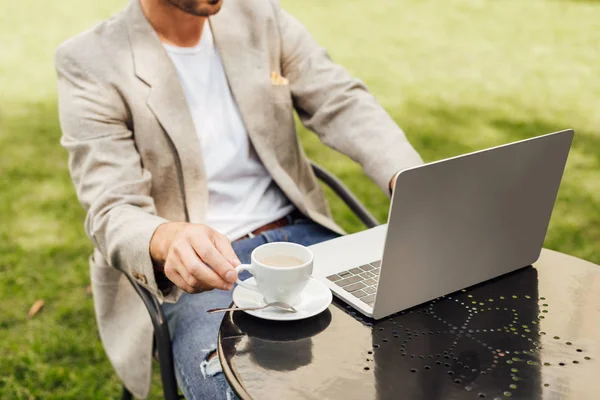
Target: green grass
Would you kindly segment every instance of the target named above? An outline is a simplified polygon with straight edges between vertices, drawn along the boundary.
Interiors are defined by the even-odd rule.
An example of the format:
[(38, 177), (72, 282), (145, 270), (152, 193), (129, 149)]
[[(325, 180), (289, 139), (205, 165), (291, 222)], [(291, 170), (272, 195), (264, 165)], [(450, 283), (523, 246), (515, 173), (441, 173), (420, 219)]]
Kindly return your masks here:
[[(427, 161), (435, 160), (568, 127), (575, 128), (576, 136), (545, 245), (600, 264), (600, 114), (597, 110), (600, 97), (599, 3), (591, 1), (493, 0), (379, 0), (375, 2), (339, 0), (282, 0), (283, 4), (298, 17), (341, 64), (365, 81)], [(63, 40), (105, 18), (125, 5), (125, 1), (80, 2), (72, 0), (48, 3), (0, 0), (0, 150), (0, 399), (101, 399), (117, 397), (120, 386), (103, 352), (96, 331), (91, 297), (84, 292), (88, 279), (87, 255), (92, 249), (82, 229), (83, 214), (74, 195), (66, 167), (66, 153), (59, 146), (55, 82), (52, 62), (54, 49)], [(323, 148), (314, 135), (300, 131), (309, 156), (339, 175), (382, 221), (386, 218), (388, 199), (346, 158)], [(351, 232), (362, 228), (336, 200), (331, 201), (337, 219)], [(39, 298), (46, 300), (46, 308), (32, 320), (25, 318), (30, 305)], [(160, 388), (155, 370), (152, 398), (159, 398)]]

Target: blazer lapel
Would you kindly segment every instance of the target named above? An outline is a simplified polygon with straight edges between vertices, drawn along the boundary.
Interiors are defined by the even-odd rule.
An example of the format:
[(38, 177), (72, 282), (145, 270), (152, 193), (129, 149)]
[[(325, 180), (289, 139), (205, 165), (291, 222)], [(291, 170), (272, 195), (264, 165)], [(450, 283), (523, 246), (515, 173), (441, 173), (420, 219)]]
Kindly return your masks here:
[(268, 146), (266, 129), (272, 126), (272, 120), (271, 115), (265, 112), (269, 105), (267, 90), (270, 85), (269, 61), (266, 52), (261, 52), (254, 47), (251, 39), (253, 35), (247, 33), (253, 31), (252, 27), (239, 26), (244, 19), (235, 15), (227, 6), (229, 2), (225, 2), (220, 12), (209, 18), (209, 21), (216, 45), (220, 55), (231, 91), (237, 104), (248, 134), (253, 145), (262, 162), (272, 176), (276, 165), (276, 160)]
[(154, 114), (171, 140), (180, 162), (180, 173), (182, 178), (188, 217), (191, 222), (202, 222), (208, 202), (208, 193), (202, 155), (202, 151), (191, 115), (175, 69), (156, 33), (144, 15), (138, 0), (131, 0), (127, 11), (129, 14), (127, 19), (136, 76), (149, 86), (150, 90), (147, 102), (148, 106)]
[(228, 6), (234, 2), (226, 1), (218, 14), (209, 18), (216, 46), (220, 54), (231, 91), (237, 104), (251, 142), (262, 163), (277, 184), (290, 200), (302, 210), (306, 210), (304, 199), (297, 185), (286, 171), (280, 166), (275, 149), (270, 140), (278, 129), (271, 113), (271, 99), (269, 94), (272, 89), (271, 76), (272, 68), (279, 63), (269, 58), (277, 56), (265, 50), (259, 50), (257, 27), (242, 25), (249, 20), (242, 15), (236, 15), (237, 8), (233, 4), (230, 9)]

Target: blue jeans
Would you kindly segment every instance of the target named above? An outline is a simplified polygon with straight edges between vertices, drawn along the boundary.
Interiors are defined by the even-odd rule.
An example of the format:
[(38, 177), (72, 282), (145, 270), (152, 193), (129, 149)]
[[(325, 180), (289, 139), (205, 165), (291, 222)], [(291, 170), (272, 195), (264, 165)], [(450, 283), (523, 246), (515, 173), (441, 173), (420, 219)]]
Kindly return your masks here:
[[(232, 299), (232, 292), (228, 291), (215, 290), (198, 294), (185, 294), (175, 303), (165, 303), (163, 307), (172, 337), (176, 376), (178, 384), (186, 399), (230, 400), (236, 397), (223, 375), (218, 357), (206, 360), (216, 350), (218, 332), (223, 314), (206, 314), (207, 309), (230, 306)], [(337, 237), (337, 234), (307, 219), (299, 219), (292, 221), (289, 216), (291, 224), (279, 229), (264, 232), (254, 238), (242, 240), (233, 243), (233, 248), (242, 263), (249, 263), (252, 250), (265, 243), (282, 241), (298, 243), (307, 246)], [(242, 281), (251, 275), (245, 271), (240, 274)]]

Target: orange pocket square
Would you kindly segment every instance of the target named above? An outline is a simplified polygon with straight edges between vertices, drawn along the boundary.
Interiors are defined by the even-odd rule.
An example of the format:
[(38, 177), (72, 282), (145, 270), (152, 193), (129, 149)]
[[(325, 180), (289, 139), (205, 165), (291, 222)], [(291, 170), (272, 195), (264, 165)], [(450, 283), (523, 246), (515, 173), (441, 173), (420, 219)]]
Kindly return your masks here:
[(276, 86), (284, 85), (288, 85), (289, 83), (288, 79), (287, 79), (279, 74), (278, 72), (274, 71), (271, 74), (271, 83)]

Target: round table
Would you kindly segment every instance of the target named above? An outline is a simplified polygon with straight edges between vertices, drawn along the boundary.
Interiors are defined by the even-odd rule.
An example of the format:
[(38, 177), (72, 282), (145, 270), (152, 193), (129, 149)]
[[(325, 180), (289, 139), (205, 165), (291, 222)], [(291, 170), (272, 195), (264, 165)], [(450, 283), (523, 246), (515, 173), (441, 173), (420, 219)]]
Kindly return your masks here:
[(600, 393), (600, 267), (574, 257), (544, 249), (534, 265), (467, 289), (437, 299), (378, 321), (365, 318), (337, 299), (324, 313), (307, 320), (285, 323), (260, 320), (241, 312), (226, 314), (219, 333), (219, 354), (226, 378), (240, 398), (257, 400), (282, 399), (504, 399), (599, 399)]

